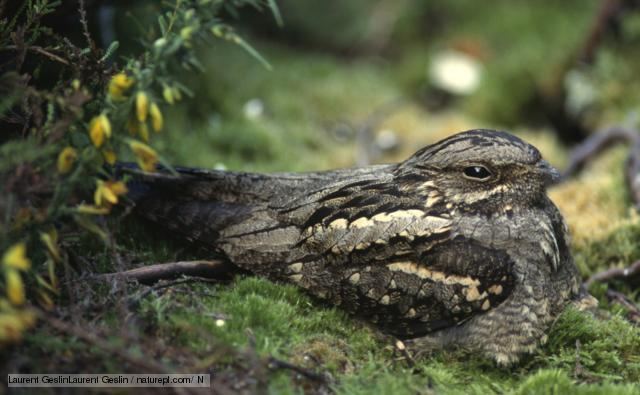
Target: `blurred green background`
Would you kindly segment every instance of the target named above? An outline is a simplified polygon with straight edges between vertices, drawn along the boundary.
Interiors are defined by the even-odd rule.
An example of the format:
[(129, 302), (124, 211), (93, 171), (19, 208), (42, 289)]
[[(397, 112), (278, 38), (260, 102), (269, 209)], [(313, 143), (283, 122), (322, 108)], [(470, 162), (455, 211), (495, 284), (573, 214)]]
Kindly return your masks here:
[[(169, 131), (159, 147), (172, 162), (185, 165), (273, 171), (319, 169), (401, 159), (416, 149), (447, 134), (467, 128), (488, 127), (516, 131), (548, 131), (564, 143), (575, 143), (604, 123), (627, 120), (636, 109), (638, 84), (631, 65), (638, 61), (635, 47), (640, 40), (640, 16), (621, 5), (607, 23), (590, 59), (582, 57), (604, 3), (593, 1), (496, 1), (480, 6), (474, 1), (301, 1), (285, 0), (278, 3), (284, 25), (279, 26), (267, 9), (242, 8), (237, 15), (227, 15), (273, 67), (270, 71), (237, 46), (217, 41), (198, 46), (205, 72), (183, 76), (196, 97), (183, 103), (168, 114)], [(135, 7), (117, 7), (112, 23), (126, 51), (135, 51), (137, 19), (143, 26), (153, 22), (155, 2), (138, 2)]]

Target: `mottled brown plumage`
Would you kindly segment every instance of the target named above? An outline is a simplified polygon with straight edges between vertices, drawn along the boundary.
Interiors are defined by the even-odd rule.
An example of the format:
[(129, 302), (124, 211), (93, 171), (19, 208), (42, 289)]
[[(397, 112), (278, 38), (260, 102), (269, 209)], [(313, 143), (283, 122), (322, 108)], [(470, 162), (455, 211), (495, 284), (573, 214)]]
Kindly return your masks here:
[(566, 229), (559, 211), (546, 195), (546, 187), (557, 174), (541, 157), (537, 149), (508, 133), (473, 129), (426, 147), (401, 164), (314, 173), (269, 175), (189, 169), (180, 169), (180, 177), (164, 173), (145, 175), (137, 172), (130, 186), (138, 213), (177, 234), (210, 247), (236, 265), (273, 280), (291, 282), (401, 338), (414, 339), (409, 342), (418, 349), (455, 345), (480, 351), (503, 364), (515, 362), (524, 353), (531, 352), (542, 340), (552, 320), (578, 291), (578, 274), (568, 248)]

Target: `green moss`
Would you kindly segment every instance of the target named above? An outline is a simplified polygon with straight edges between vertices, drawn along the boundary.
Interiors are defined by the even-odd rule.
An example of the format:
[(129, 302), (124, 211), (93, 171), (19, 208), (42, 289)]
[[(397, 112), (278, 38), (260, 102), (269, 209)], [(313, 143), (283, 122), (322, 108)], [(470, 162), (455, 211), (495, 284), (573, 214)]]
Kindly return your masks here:
[(535, 373), (525, 380), (514, 392), (516, 394), (528, 395), (541, 394), (604, 394), (637, 394), (639, 390), (638, 386), (628, 385), (615, 385), (611, 384), (595, 385), (576, 385), (575, 381), (569, 378), (566, 372), (561, 370), (553, 369), (551, 370), (541, 370)]
[(624, 223), (617, 228), (612, 233), (602, 240), (596, 240), (576, 250), (574, 257), (581, 272), (585, 277), (591, 275), (608, 267), (624, 267), (637, 260), (640, 259), (640, 246), (637, 241), (640, 240), (640, 223)]
[(562, 368), (567, 371), (573, 371), (577, 378), (586, 382), (597, 381), (636, 382), (640, 381), (640, 328), (634, 327), (624, 318), (620, 315), (614, 315), (605, 319), (596, 319), (590, 314), (569, 308), (562, 314), (553, 327), (549, 335), (549, 342), (542, 350), (543, 354), (536, 356), (536, 361), (550, 367)]

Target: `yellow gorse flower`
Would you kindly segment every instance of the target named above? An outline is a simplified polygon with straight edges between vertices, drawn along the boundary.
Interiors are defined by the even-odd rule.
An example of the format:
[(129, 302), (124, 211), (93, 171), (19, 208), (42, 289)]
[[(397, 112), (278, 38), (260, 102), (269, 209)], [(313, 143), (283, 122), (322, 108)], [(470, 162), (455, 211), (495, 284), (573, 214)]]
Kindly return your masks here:
[(111, 208), (105, 207), (98, 207), (93, 205), (81, 204), (77, 206), (76, 205), (76, 210), (80, 213), (84, 214), (97, 215), (104, 215), (109, 213), (110, 209)]
[(46, 247), (51, 257), (57, 262), (61, 262), (61, 256), (60, 251), (57, 244), (58, 239), (58, 235), (56, 230), (53, 227), (51, 230), (45, 233), (44, 232), (40, 234), (40, 238), (43, 243)]
[(169, 86), (165, 84), (163, 86), (163, 91), (162, 91), (165, 101), (171, 105), (174, 104), (174, 98), (173, 89)]
[(130, 134), (134, 136), (139, 135), (144, 142), (149, 142), (149, 134), (148, 127), (146, 122), (140, 122), (135, 119), (129, 119), (127, 122), (127, 128)]
[(125, 183), (121, 181), (110, 181), (106, 183), (108, 184), (108, 186), (117, 196), (124, 195), (128, 192), (128, 190)]
[(176, 101), (180, 101), (182, 99), (182, 95), (180, 89), (176, 88), (173, 88), (173, 94)]
[(146, 142), (150, 141), (149, 140), (149, 132), (148, 127), (146, 123), (139, 123), (138, 126), (138, 132), (141, 138)]
[(45, 310), (50, 311), (52, 310), (55, 305), (53, 300), (49, 294), (45, 290), (39, 289), (38, 292), (38, 302)]
[(180, 31), (180, 35), (186, 47), (190, 47), (190, 45), (189, 41), (190, 41), (195, 30), (195, 28), (191, 26), (185, 26), (187, 27), (183, 27)]
[(111, 124), (109, 120), (105, 114), (103, 114), (94, 117), (90, 122), (89, 129), (89, 134), (92, 142), (96, 147), (100, 147), (104, 142), (106, 138), (111, 138)]
[(26, 254), (26, 244), (22, 241), (11, 246), (4, 254), (2, 260), (3, 265), (11, 268), (23, 270), (27, 270), (31, 267), (31, 263)]
[(116, 162), (117, 158), (116, 154), (113, 150), (109, 149), (105, 149), (102, 153), (103, 157), (108, 164), (113, 166)]
[(25, 291), (23, 282), (20, 274), (17, 270), (9, 268), (5, 271), (5, 275), (7, 290), (7, 296), (10, 302), (15, 305), (20, 305), (24, 304), (25, 300)]
[[(24, 309), (16, 310), (10, 307), (6, 307), (4, 308), (0, 308), (0, 344), (16, 342), (20, 340), (24, 331), (34, 325), (36, 320), (34, 312), (29, 309)], [(4, 304), (5, 300), (0, 299), (0, 304)]]
[(145, 171), (154, 171), (158, 162), (158, 157), (156, 151), (147, 145), (137, 141), (130, 141), (130, 147), (133, 152), (136, 156), (139, 167)]
[(122, 72), (117, 74), (112, 77), (109, 83), (108, 90), (109, 95), (113, 101), (117, 101), (122, 100), (126, 97), (124, 95), (129, 88), (134, 84), (135, 80)]
[(127, 120), (126, 127), (129, 133), (133, 136), (134, 136), (138, 133), (139, 127), (139, 122), (136, 120), (131, 118)]
[(57, 160), (57, 169), (60, 174), (66, 174), (72, 169), (75, 162), (77, 158), (77, 151), (73, 147), (67, 146), (59, 153)]
[(155, 132), (159, 132), (162, 130), (163, 126), (163, 116), (159, 108), (156, 103), (152, 103), (150, 107), (150, 113), (151, 123), (152, 127)]
[(118, 196), (126, 194), (127, 190), (126, 186), (123, 182), (119, 181), (107, 181), (97, 180), (97, 185), (96, 189), (94, 193), (94, 202), (97, 207), (113, 205), (118, 203)]
[(147, 118), (149, 106), (149, 100), (147, 94), (143, 91), (139, 91), (136, 96), (136, 115), (139, 122), (145, 122)]

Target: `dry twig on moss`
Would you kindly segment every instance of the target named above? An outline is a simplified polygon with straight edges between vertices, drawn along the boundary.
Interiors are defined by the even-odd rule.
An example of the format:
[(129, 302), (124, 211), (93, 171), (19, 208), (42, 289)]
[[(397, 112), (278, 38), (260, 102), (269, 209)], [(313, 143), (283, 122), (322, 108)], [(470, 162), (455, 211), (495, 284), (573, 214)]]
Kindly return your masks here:
[(611, 126), (595, 133), (574, 149), (570, 157), (568, 166), (564, 169), (562, 180), (565, 180), (579, 172), (586, 164), (608, 148), (619, 143), (626, 143), (631, 147), (626, 163), (625, 180), (630, 191), (633, 202), (636, 208), (640, 208), (640, 131), (634, 128), (619, 126)]
[(268, 361), (268, 365), (270, 369), (275, 370), (283, 369), (290, 370), (303, 377), (310, 380), (322, 383), (326, 383), (329, 381), (327, 376), (312, 371), (307, 369), (273, 357), (269, 357)]
[(199, 260), (195, 261), (183, 261), (155, 264), (124, 271), (99, 275), (98, 278), (106, 280), (117, 278), (121, 278), (127, 280), (134, 280), (143, 283), (153, 283), (158, 281), (168, 279), (174, 279), (183, 275), (194, 277), (211, 278), (223, 278), (230, 273), (238, 270), (229, 263), (217, 260)]
[(588, 287), (595, 282), (609, 282), (615, 280), (622, 280), (629, 279), (637, 275), (640, 275), (640, 261), (637, 261), (628, 267), (624, 268), (611, 268), (597, 273), (593, 275), (584, 283), (586, 287)]
[(636, 325), (640, 324), (640, 309), (637, 304), (636, 304), (625, 295), (623, 293), (610, 289), (606, 290), (606, 295), (609, 300), (613, 302), (621, 305), (627, 309), (627, 316), (628, 320), (636, 324)]

